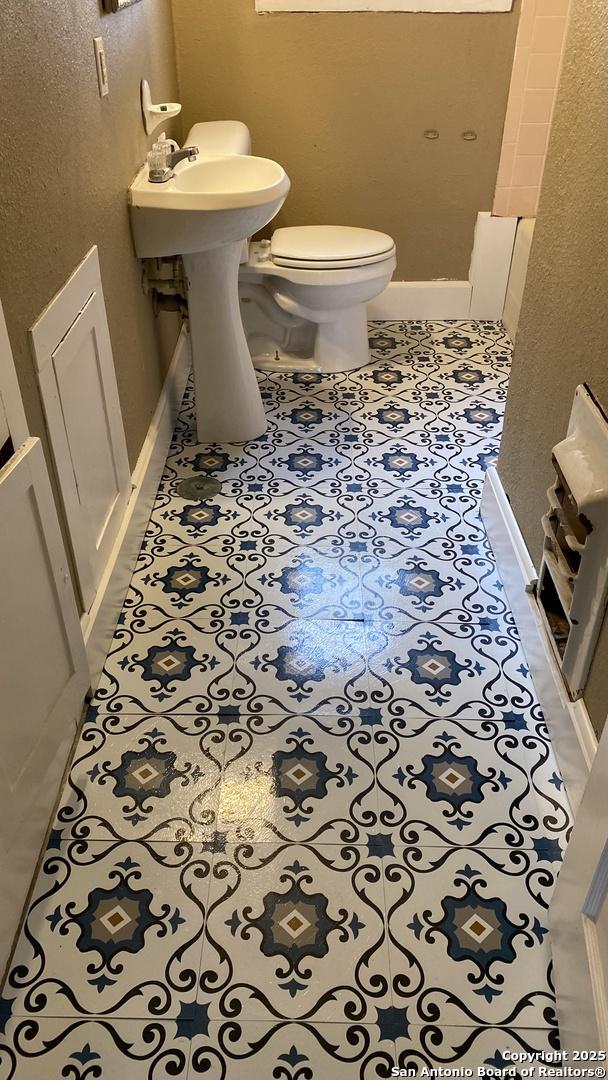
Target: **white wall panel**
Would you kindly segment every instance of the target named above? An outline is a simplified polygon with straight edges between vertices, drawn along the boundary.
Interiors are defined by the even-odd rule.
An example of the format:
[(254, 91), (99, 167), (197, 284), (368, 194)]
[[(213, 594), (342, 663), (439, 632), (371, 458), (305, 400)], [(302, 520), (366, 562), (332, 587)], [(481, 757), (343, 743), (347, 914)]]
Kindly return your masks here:
[(93, 248), (79, 268), (32, 328), (32, 341), (45, 413), (85, 612), (91, 607), (120, 525), (130, 492), (130, 475), (110, 340), (105, 310), (97, 250)]

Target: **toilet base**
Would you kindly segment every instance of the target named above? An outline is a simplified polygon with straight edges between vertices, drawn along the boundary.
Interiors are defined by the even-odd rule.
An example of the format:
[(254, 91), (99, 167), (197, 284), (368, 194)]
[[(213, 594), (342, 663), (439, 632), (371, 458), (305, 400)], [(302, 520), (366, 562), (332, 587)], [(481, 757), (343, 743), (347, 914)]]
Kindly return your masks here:
[(281, 350), (276, 350), (272, 352), (252, 353), (253, 366), (257, 371), (274, 372), (292, 373), (309, 371), (317, 373), (322, 370), (314, 357), (300, 357)]
[(366, 305), (359, 303), (353, 307), (335, 312), (336, 318), (329, 321), (318, 323), (314, 355), (320, 370), (330, 373), (345, 372), (358, 369), (370, 362), (366, 312)]
[(252, 360), (256, 370), (275, 372), (297, 372), (310, 371), (318, 373), (333, 373), (353, 371), (370, 363), (366, 314), (365, 305), (359, 304), (352, 308), (335, 313), (335, 319), (317, 324), (314, 342), (314, 350), (311, 356), (290, 353), (283, 345), (273, 350), (255, 351), (255, 344), (252, 351)]

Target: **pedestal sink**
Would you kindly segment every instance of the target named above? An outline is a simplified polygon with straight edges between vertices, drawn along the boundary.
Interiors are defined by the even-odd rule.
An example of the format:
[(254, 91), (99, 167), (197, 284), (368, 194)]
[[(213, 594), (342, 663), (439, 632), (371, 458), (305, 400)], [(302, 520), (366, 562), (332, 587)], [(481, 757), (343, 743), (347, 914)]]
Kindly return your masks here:
[(260, 436), (266, 427), (263, 405), (241, 321), (238, 292), (238, 274), (243, 241), (276, 217), (291, 184), (280, 164), (268, 159), (237, 154), (178, 162), (173, 177), (164, 183), (150, 183), (147, 165), (140, 172), (129, 190), (131, 223), (137, 255), (141, 258), (182, 255), (186, 275), (194, 372), (198, 439), (202, 442), (240, 442)]

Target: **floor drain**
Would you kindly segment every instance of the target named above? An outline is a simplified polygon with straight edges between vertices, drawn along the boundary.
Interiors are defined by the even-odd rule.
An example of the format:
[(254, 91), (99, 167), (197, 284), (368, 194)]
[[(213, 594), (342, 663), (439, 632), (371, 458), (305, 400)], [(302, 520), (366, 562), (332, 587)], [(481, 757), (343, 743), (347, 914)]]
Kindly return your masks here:
[(221, 491), (221, 482), (214, 477), (204, 476), (188, 477), (181, 481), (177, 487), (177, 494), (181, 497), (187, 499), (203, 500), (218, 495)]

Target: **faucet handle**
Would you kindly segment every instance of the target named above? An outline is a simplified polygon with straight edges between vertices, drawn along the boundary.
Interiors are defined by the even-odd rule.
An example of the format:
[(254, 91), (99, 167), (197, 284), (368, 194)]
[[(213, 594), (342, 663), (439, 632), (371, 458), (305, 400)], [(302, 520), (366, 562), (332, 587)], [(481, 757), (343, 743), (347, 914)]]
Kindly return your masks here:
[(154, 143), (147, 156), (149, 172), (149, 177), (152, 182), (159, 182), (161, 179), (165, 179), (170, 171), (169, 158), (171, 151), (167, 140), (163, 140)]

